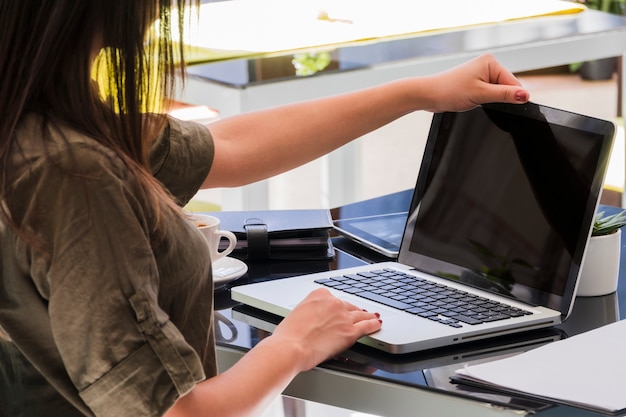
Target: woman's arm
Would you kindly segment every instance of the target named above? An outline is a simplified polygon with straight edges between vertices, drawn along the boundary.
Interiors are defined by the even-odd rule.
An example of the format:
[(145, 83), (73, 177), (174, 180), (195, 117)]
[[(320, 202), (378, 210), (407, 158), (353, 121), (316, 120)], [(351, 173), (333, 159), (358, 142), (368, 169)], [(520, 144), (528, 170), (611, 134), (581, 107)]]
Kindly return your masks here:
[(351, 346), (361, 336), (380, 330), (381, 324), (377, 314), (366, 312), (333, 296), (325, 289), (318, 289), (312, 293), (284, 319), (271, 336), (262, 341), (231, 368), (224, 372), (199, 384), (188, 394), (180, 399), (165, 417), (256, 416), (279, 394), (299, 372), (307, 370)]
[[(519, 85), (518, 81), (491, 56), (485, 55), (449, 71), (432, 76), (403, 79), (356, 92), (236, 116), (213, 123), (210, 128), (215, 144), (215, 157), (210, 172), (203, 186), (208, 187), (236, 186), (260, 180), (306, 163), (404, 115), (417, 110), (440, 111), (464, 111), (486, 102), (525, 103), (530, 94)], [(320, 289), (312, 293), (280, 324), (272, 335), (261, 342), (228, 370), (199, 384), (188, 394), (178, 400), (165, 417), (242, 416), (256, 416), (281, 392), (297, 374), (348, 348), (361, 337), (379, 330), (382, 325), (376, 314), (365, 312), (332, 296), (326, 289)]]
[(529, 93), (521, 87), (516, 78), (490, 55), (484, 55), (458, 67), (432, 76), (402, 79), (359, 91), (235, 116), (215, 122), (209, 127), (215, 142), (215, 157), (210, 173), (202, 186), (206, 188), (238, 186), (264, 179), (296, 167), (322, 156), (339, 147), (402, 116), (417, 110), (426, 110), (434, 112), (468, 110), (482, 103), (493, 102), (524, 103), (529, 100)]

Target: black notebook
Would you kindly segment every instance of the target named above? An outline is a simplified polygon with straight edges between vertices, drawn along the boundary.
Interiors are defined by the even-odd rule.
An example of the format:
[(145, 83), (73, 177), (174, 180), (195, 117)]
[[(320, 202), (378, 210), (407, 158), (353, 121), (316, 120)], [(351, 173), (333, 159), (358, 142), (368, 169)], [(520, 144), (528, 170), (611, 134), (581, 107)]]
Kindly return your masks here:
[(221, 221), (220, 229), (232, 231), (237, 238), (237, 244), (232, 254), (248, 260), (312, 260), (331, 259), (335, 256), (330, 237), (330, 232), (332, 225), (329, 209), (314, 209), (312, 210), (271, 210), (249, 211), (230, 211), (206, 213), (218, 217)]

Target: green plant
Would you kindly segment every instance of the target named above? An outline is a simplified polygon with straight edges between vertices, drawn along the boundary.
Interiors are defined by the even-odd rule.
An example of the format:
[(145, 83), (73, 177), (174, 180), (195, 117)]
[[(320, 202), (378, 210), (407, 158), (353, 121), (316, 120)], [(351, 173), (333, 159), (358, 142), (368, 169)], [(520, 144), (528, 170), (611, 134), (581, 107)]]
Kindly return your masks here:
[(300, 53), (294, 54), (292, 62), (296, 70), (296, 75), (301, 76), (309, 76), (325, 69), (331, 63), (332, 59), (329, 52), (322, 52), (318, 53)]
[(624, 8), (625, 0), (584, 0), (580, 2), (590, 9), (600, 10), (601, 11), (614, 14), (623, 15), (624, 13)]
[[(573, 2), (584, 4), (588, 9), (592, 9), (597, 10), (608, 13), (619, 15), (625, 15), (626, 0), (576, 0)], [(571, 72), (577, 72), (583, 64), (582, 62), (578, 62), (569, 64), (569, 68)]]
[(592, 231), (592, 236), (598, 236), (607, 235), (613, 233), (617, 230), (626, 225), (626, 210), (622, 210), (621, 212), (608, 215), (606, 216), (604, 211), (597, 213), (594, 218), (593, 230)]

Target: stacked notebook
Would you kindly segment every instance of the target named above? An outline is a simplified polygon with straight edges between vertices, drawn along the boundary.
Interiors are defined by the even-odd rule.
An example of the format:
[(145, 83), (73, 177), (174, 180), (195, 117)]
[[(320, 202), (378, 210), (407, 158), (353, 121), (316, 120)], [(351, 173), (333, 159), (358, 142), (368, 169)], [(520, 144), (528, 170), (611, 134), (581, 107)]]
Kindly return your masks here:
[(230, 211), (206, 213), (218, 217), (221, 221), (220, 229), (232, 231), (238, 239), (233, 255), (246, 260), (325, 260), (334, 258), (334, 251), (330, 238), (330, 232), (332, 225), (329, 209), (315, 209), (313, 210), (272, 210), (250, 211)]

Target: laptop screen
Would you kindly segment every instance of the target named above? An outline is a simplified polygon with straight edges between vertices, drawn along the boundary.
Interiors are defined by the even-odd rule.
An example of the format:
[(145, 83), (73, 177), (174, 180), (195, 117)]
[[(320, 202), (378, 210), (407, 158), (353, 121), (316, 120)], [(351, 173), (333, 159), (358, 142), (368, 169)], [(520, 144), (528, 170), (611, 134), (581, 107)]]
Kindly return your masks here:
[(404, 236), (399, 261), (422, 271), (482, 288), (533, 304), (546, 306), (566, 313), (573, 295), (583, 253), (590, 231), (607, 165), (615, 127), (609, 122), (530, 103), (523, 105), (489, 104), (461, 113), (441, 113), (434, 116)]

